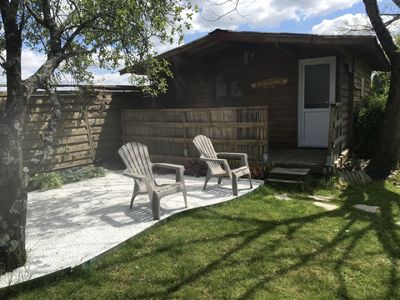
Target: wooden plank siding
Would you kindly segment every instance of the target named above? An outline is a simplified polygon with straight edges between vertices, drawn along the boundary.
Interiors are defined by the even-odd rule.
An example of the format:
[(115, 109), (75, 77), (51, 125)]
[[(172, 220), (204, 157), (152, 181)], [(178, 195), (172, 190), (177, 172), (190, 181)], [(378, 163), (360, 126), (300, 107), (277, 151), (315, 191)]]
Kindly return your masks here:
[(370, 93), (371, 89), (371, 79), (372, 69), (363, 60), (356, 56), (351, 54), (339, 56), (337, 62), (337, 105), (331, 106), (331, 119), (330, 128), (329, 147), (328, 151), (334, 164), (337, 165), (343, 162), (345, 157), (349, 155), (352, 146), (353, 136), (354, 111), (359, 107), (362, 99)]
[(153, 162), (166, 162), (183, 164), (198, 159), (199, 155), (192, 142), (194, 137), (200, 134), (210, 137), (217, 152), (235, 152), (248, 153), (250, 164), (257, 164), (262, 163), (268, 148), (268, 107), (241, 107), (243, 108), (185, 109), (152, 109), (122, 110), (123, 142), (142, 142), (148, 146)]
[(357, 57), (356, 58), (354, 64), (354, 74), (353, 95), (354, 107), (357, 108), (360, 104), (361, 100), (368, 95), (371, 91), (371, 77), (372, 71), (371, 67), (367, 65), (365, 61)]
[(352, 77), (353, 77), (344, 59), (340, 58), (338, 59), (337, 68), (338, 77), (337, 84), (337, 88), (339, 91), (337, 99), (341, 105), (336, 120), (331, 120), (334, 122), (337, 122), (333, 124), (337, 131), (336, 138), (342, 139), (341, 148), (339, 152), (349, 147), (349, 143), (351, 135), (353, 119), (352, 121), (352, 104), (353, 102), (351, 98), (352, 94), (351, 87)]
[[(179, 55), (172, 57), (170, 63), (175, 77), (168, 81), (169, 86), (167, 94), (158, 97), (154, 99), (143, 99), (135, 102), (134, 107), (140, 109), (157, 108), (202, 108), (268, 106), (269, 112), (269, 149), (284, 149), (297, 148), (298, 128), (298, 61), (301, 59), (340, 55), (338, 51), (333, 48), (326, 48), (314, 46), (305, 46), (240, 43), (227, 43), (224, 47), (220, 47), (206, 51), (201, 51), (195, 55)], [(225, 78), (228, 83), (226, 96), (217, 95), (217, 76)], [(286, 84), (271, 86), (263, 86), (255, 87), (255, 83), (262, 82), (277, 78), (287, 80)], [(241, 96), (232, 95), (230, 84), (239, 87)]]
[[(130, 108), (133, 101), (142, 95), (138, 91), (128, 90), (122, 93), (117, 89), (95, 89), (89, 93), (82, 93), (75, 91), (59, 92), (59, 96), (62, 112), (54, 138), (53, 153), (42, 165), (44, 171), (48, 171), (80, 166), (107, 161), (118, 161), (117, 151), (122, 144), (121, 113), (122, 109)], [(27, 108), (27, 112), (24, 127), (23, 154), (25, 166), (29, 164), (36, 151), (42, 149), (42, 137), (46, 131), (51, 113), (51, 106), (47, 95), (38, 93), (31, 98)], [(4, 105), (6, 95), (3, 95), (2, 101)]]

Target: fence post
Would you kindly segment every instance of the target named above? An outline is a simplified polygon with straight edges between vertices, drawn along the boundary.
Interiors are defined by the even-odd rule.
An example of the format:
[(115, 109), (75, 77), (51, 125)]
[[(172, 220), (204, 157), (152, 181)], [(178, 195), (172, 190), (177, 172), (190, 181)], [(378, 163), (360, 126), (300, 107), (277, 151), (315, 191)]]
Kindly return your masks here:
[[(184, 138), (186, 139), (188, 138), (188, 134), (187, 130), (188, 130), (186, 125), (187, 123), (187, 111), (185, 110), (183, 114), (183, 118), (184, 134)], [(185, 141), (184, 146), (183, 153), (184, 157), (188, 157), (188, 143), (186, 142)]]
[(92, 162), (93, 163), (95, 159), (95, 153), (94, 149), (93, 140), (91, 129), (89, 122), (87, 107), (87, 101), (85, 96), (85, 99), (81, 99), (84, 100), (81, 102), (83, 106), (83, 110), (84, 118), (86, 126), (88, 141), (90, 149), (91, 158)]

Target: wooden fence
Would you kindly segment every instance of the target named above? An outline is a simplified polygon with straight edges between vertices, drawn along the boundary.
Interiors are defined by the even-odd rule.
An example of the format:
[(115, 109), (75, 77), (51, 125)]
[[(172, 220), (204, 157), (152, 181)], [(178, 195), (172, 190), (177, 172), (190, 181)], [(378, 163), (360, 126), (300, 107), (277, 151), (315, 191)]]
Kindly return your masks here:
[[(121, 117), (121, 110), (131, 107), (132, 100), (141, 96), (137, 90), (116, 88), (104, 88), (96, 87), (88, 92), (64, 91), (58, 92), (61, 105), (61, 117), (59, 121), (54, 139), (54, 152), (49, 159), (45, 161), (41, 167), (45, 171), (55, 170), (86, 165), (96, 162), (111, 161), (118, 161), (117, 151), (122, 144)], [(35, 153), (43, 147), (42, 138), (47, 128), (49, 119), (51, 115), (51, 106), (47, 95), (38, 93), (31, 97), (28, 107), (24, 125), (24, 137), (23, 148), (24, 164), (29, 166), (29, 161)], [(2, 95), (4, 104), (6, 95)]]
[(122, 111), (122, 130), (124, 142), (135, 141), (145, 143), (149, 148), (151, 157), (154, 162), (167, 162), (183, 164), (198, 159), (199, 155), (192, 142), (193, 138), (197, 135), (202, 134), (211, 137), (217, 152), (246, 152), (249, 156), (250, 164), (262, 163), (266, 157), (268, 145), (268, 107), (258, 107), (217, 108), (175, 109), (148, 109), (126, 110)]

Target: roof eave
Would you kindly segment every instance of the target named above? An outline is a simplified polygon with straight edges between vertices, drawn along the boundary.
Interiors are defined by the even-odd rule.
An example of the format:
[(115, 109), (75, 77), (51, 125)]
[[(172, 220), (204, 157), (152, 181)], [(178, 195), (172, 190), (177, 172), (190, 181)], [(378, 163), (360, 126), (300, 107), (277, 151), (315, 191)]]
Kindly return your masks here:
[[(169, 59), (175, 56), (186, 53), (192, 49), (202, 47), (212, 47), (215, 43), (224, 42), (265, 43), (289, 43), (305, 45), (314, 45), (351, 46), (362, 46), (367, 45), (371, 46), (371, 42), (373, 43), (379, 57), (377, 64), (374, 68), (380, 71), (387, 71), (390, 69), (390, 65), (384, 53), (375, 36), (370, 36), (354, 35), (350, 36), (324, 35), (301, 34), (283, 33), (271, 33), (249, 32), (237, 32), (218, 29), (203, 37), (160, 54), (155, 57), (159, 59)], [(132, 67), (126, 67), (119, 71), (121, 75), (129, 73), (143, 74), (143, 69), (136, 66)]]

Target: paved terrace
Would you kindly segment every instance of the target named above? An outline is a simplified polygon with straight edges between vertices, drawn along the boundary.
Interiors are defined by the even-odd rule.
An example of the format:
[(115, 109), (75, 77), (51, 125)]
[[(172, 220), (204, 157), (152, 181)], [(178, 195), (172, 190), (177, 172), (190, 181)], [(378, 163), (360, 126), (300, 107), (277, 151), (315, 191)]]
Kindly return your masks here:
[[(109, 171), (105, 177), (93, 179), (65, 185), (61, 188), (42, 192), (37, 191), (29, 193), (26, 235), (26, 242), (28, 257), (26, 265), (14, 271), (0, 277), (0, 287), (14, 284), (43, 276), (66, 268), (78, 266), (134, 236), (158, 222), (153, 220), (148, 195), (139, 195), (135, 200), (134, 207), (130, 211), (129, 206), (133, 185), (133, 180), (116, 172)], [(203, 191), (204, 178), (186, 176), (185, 181), (188, 194), (188, 209), (205, 206), (228, 201), (237, 198), (232, 196), (231, 185), (229, 179), (224, 179), (222, 185), (218, 186), (215, 179), (207, 186), (207, 190)], [(181, 192), (161, 199), (161, 220), (185, 210), (183, 198)], [(249, 184), (247, 179), (240, 179), (239, 184), (239, 197), (250, 192)], [(174, 175), (162, 175), (157, 177), (159, 183), (164, 183), (175, 179)], [(261, 185), (261, 181), (253, 180), (254, 189)]]

